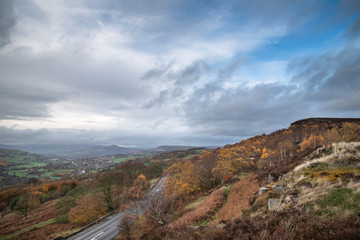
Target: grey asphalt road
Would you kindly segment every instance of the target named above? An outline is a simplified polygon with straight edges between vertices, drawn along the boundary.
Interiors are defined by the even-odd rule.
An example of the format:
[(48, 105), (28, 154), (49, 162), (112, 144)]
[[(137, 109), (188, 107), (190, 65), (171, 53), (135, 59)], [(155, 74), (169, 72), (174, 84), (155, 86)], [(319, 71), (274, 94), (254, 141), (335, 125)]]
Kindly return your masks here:
[(141, 215), (147, 210), (148, 204), (149, 199), (155, 198), (159, 194), (161, 193), (164, 188), (165, 184), (166, 177), (162, 177), (156, 184), (147, 194), (144, 200), (137, 202), (128, 208), (118, 213), (112, 215), (107, 218), (101, 222), (78, 234), (68, 239), (75, 240), (110, 240), (114, 238), (119, 234), (119, 230), (118, 226), (117, 226), (120, 220), (125, 214), (134, 215), (138, 214)]

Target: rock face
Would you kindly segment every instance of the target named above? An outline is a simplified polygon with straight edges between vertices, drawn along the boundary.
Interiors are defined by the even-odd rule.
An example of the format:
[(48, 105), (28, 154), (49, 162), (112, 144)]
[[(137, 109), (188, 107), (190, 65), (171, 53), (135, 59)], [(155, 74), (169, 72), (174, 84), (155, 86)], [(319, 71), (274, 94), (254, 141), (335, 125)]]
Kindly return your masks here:
[(281, 206), (281, 200), (279, 199), (268, 199), (268, 209), (269, 211), (273, 211), (277, 212), (283, 210), (283, 208)]
[(261, 197), (264, 193), (268, 191), (269, 189), (265, 187), (260, 187), (259, 190), (259, 197)]
[(285, 189), (282, 187), (275, 187), (274, 190), (274, 194), (275, 192), (276, 196), (280, 197), (284, 195), (285, 193)]

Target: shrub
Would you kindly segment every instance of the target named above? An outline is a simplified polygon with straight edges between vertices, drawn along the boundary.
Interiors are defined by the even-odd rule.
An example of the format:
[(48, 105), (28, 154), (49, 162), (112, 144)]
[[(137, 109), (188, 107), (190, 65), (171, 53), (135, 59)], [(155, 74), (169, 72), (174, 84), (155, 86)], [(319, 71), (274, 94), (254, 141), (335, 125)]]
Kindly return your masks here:
[(216, 217), (216, 222), (220, 222), (224, 220), (230, 220), (236, 218), (240, 216), (243, 209), (249, 207), (251, 202), (253, 198), (257, 196), (258, 190), (258, 183), (255, 176), (248, 176), (244, 178), (240, 181), (236, 183), (231, 188), (226, 188), (226, 192), (228, 193), (227, 204), (222, 208), (220, 210)]
[(13, 210), (14, 210), (15, 207), (19, 199), (19, 197), (16, 197), (15, 199), (11, 201), (10, 205), (10, 209)]

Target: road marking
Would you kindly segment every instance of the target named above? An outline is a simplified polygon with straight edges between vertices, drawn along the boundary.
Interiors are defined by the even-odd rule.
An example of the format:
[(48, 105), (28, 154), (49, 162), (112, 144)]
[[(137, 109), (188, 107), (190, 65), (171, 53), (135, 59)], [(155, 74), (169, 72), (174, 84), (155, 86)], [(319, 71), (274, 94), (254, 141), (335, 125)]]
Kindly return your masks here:
[(93, 237), (91, 240), (94, 240), (99, 236), (105, 232), (100, 232), (100, 233)]

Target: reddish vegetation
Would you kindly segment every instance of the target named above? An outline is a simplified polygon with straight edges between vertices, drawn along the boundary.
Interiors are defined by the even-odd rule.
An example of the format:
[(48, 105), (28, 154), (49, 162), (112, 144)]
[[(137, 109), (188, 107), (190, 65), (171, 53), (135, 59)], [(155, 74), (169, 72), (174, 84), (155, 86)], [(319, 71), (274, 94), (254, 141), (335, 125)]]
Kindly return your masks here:
[(232, 186), (231, 191), (230, 191), (226, 205), (222, 208), (216, 216), (215, 222), (227, 221), (235, 219), (240, 217), (241, 211), (245, 208), (250, 207), (250, 203), (257, 195), (259, 186), (256, 175), (251, 175), (253, 176), (248, 176), (243, 179)]
[(28, 220), (24, 221), (24, 217), (22, 215), (18, 215), (14, 214), (8, 215), (1, 219), (0, 220), (0, 235), (6, 235), (17, 231), (29, 226), (45, 221), (54, 217), (55, 217), (56, 213), (56, 209), (54, 207), (54, 202), (50, 202), (48, 203), (43, 205), (38, 209), (29, 213)]
[[(7, 215), (0, 219), (0, 237), (8, 234), (13, 233), (27, 227), (46, 221), (55, 217), (57, 213), (54, 204), (54, 200), (43, 205), (37, 209), (33, 211), (31, 211), (28, 217), (28, 220), (25, 221), (22, 215), (13, 214)], [(35, 228), (19, 235), (14, 239), (51, 239), (50, 235), (73, 227), (72, 225), (66, 224), (51, 224), (39, 229), (40, 228)]]
[(23, 233), (18, 235), (16, 238), (12, 238), (15, 240), (48, 240), (53, 238), (53, 234), (68, 230), (69, 229), (69, 225), (61, 224), (50, 224), (52, 225), (48, 225), (41, 228), (35, 228)]
[(171, 226), (169, 227), (174, 227), (185, 226), (200, 222), (201, 221), (208, 219), (213, 215), (214, 215), (216, 210), (220, 207), (222, 206), (225, 196), (225, 190), (223, 189), (218, 189), (205, 198), (203, 202), (200, 205), (200, 206), (195, 209), (190, 211), (173, 223), (169, 225)]
[(151, 234), (145, 234), (136, 239), (147, 240), (153, 240), (157, 239), (172, 240), (194, 239), (205, 240), (220, 240), (245, 239), (259, 240), (263, 239), (272, 240), (299, 239), (299, 240), (316, 239), (330, 240), (334, 239), (355, 240), (360, 236), (360, 218), (353, 216), (347, 218), (333, 219), (322, 219), (318, 217), (306, 215), (302, 213), (294, 211), (283, 211), (285, 212), (267, 216), (253, 218), (247, 217), (243, 217), (230, 222), (226, 222), (226, 227), (209, 226), (195, 230), (184, 226), (175, 228), (163, 227), (151, 232)]

